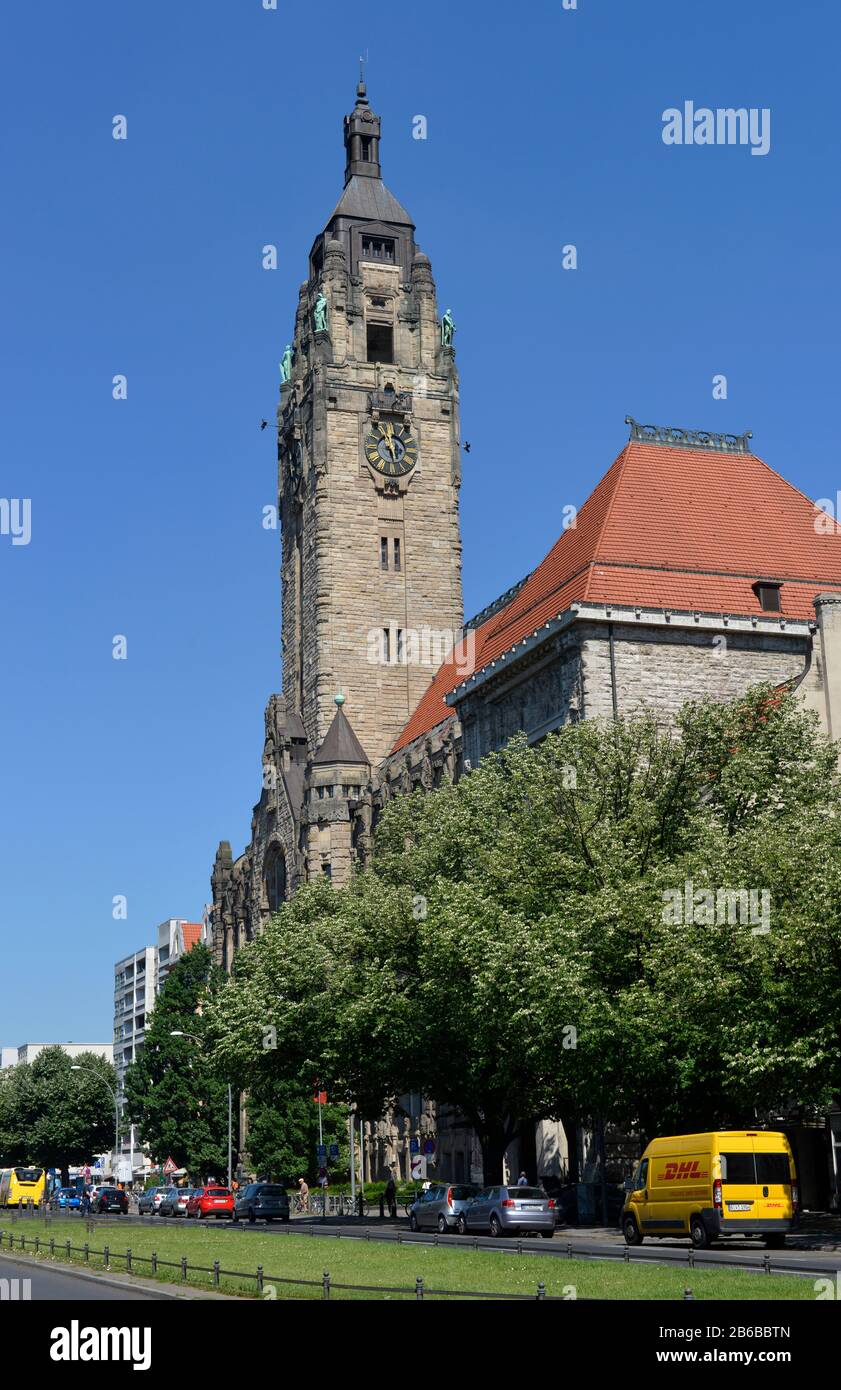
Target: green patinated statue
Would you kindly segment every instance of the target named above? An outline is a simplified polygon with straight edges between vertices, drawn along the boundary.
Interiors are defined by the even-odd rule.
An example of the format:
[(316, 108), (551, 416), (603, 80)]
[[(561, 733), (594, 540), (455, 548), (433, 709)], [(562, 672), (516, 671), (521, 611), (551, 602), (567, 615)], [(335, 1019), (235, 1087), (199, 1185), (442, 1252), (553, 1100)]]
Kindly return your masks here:
[(287, 344), (284, 354), (280, 363), (280, 372), (281, 384), (285, 384), (291, 381), (292, 363), (293, 357), (291, 345)]
[(452, 348), (456, 327), (450, 310), (448, 307), (441, 322), (441, 340), (442, 346)]
[(324, 332), (328, 331), (328, 302), (322, 291), (320, 290), (314, 306), (314, 330), (317, 332)]

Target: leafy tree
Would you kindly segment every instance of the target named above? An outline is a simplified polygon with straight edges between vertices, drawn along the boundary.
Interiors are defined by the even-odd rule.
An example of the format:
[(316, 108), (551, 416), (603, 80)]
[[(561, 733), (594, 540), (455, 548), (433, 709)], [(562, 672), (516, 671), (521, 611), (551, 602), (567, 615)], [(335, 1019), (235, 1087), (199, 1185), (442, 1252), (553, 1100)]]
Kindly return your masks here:
[[(319, 1141), (318, 1105), (313, 1098), (315, 1088), (304, 1081), (292, 1082), (279, 1079), (270, 1073), (256, 1077), (248, 1090), (247, 1107), (248, 1119), (247, 1148), (254, 1171), (294, 1185), (301, 1175), (313, 1184), (318, 1178), (317, 1146)], [(344, 1178), (349, 1172), (348, 1117), (346, 1110), (329, 1103), (321, 1107), (323, 1143), (328, 1146), (339, 1143), (339, 1159), (327, 1163), (329, 1176)]]
[(114, 1140), (114, 1104), (107, 1088), (116, 1093), (116, 1077), (113, 1067), (102, 1058), (92, 1053), (83, 1053), (73, 1060), (57, 1045), (42, 1050), (31, 1064), (23, 1063), (9, 1069), (0, 1084), (0, 1143), (5, 1164), (31, 1163), (45, 1168), (54, 1167), (61, 1172), (63, 1183), (68, 1182), (68, 1167), (79, 1165), (111, 1147)]
[[(213, 1047), (227, 1068), (290, 1080), (308, 1068), (374, 1118), (403, 1091), (419, 1089), (457, 1107), (474, 1125), (482, 1142), (486, 1181), (498, 1180), (504, 1148), (538, 1117), (562, 1118), (568, 1134), (596, 1115), (651, 1132), (754, 1121), (758, 1106), (817, 1105), (839, 1092), (839, 834), (841, 799), (835, 752), (791, 696), (760, 687), (732, 705), (696, 704), (685, 707), (675, 729), (648, 716), (567, 726), (533, 749), (518, 739), (457, 784), (391, 801), (381, 821), (370, 865), (339, 892), (323, 882), (307, 886), (238, 957), (235, 974), (212, 1009)], [(756, 932), (716, 896), (726, 890), (768, 893), (770, 931)], [(267, 1057), (266, 1028), (278, 1041)], [(704, 914), (705, 894), (712, 893), (712, 916)]]
[(227, 1171), (227, 1084), (207, 1057), (205, 1009), (218, 985), (209, 950), (199, 943), (170, 970), (147, 1026), (144, 1052), (126, 1072), (125, 1086), (127, 1117), (138, 1126), (156, 1161), (163, 1163), (169, 1156), (196, 1176), (219, 1175)]

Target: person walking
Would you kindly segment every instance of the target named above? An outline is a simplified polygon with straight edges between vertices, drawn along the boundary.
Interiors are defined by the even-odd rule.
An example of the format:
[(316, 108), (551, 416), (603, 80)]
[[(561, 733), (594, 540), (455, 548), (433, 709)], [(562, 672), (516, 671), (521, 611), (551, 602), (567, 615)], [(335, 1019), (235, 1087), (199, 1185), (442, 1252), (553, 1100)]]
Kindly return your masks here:
[(517, 1186), (520, 1187), (525, 1187), (529, 1185), (527, 1176), (525, 1172), (521, 1171), (518, 1179)]
[(309, 1189), (308, 1185), (303, 1177), (298, 1179), (299, 1189), (299, 1194), (301, 1205), (301, 1212), (309, 1212)]
[(89, 1214), (91, 1202), (90, 1194), (87, 1188), (85, 1188), (82, 1194), (80, 1206), (80, 1212), (83, 1218)]
[(385, 1190), (385, 1200), (389, 1210), (389, 1214), (392, 1219), (395, 1219), (397, 1215), (397, 1192), (393, 1169), (390, 1170), (388, 1179)]

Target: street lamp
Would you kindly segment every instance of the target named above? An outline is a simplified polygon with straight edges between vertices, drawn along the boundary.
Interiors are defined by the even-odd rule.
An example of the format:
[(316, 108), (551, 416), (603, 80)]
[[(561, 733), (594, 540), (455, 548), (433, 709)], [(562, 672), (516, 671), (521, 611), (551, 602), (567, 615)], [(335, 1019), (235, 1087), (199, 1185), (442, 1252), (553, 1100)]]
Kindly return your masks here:
[[(119, 1158), (119, 1105), (118, 1096), (114, 1089), (102, 1074), (97, 1071), (94, 1073), (100, 1081), (106, 1086), (110, 1093), (114, 1102), (115, 1112), (115, 1141), (114, 1160), (115, 1168)], [(92, 1072), (91, 1066), (86, 1067), (79, 1064), (72, 1064), (70, 1070), (80, 1072)], [(114, 1180), (116, 1183), (116, 1174), (114, 1174)]]
[[(227, 1185), (231, 1190), (232, 1180), (232, 1088), (229, 1082), (227, 1086), (228, 1106), (228, 1161), (227, 1168), (228, 1172)], [(197, 1036), (182, 1030), (170, 1030), (170, 1037), (185, 1037), (197, 1043), (201, 1041)]]

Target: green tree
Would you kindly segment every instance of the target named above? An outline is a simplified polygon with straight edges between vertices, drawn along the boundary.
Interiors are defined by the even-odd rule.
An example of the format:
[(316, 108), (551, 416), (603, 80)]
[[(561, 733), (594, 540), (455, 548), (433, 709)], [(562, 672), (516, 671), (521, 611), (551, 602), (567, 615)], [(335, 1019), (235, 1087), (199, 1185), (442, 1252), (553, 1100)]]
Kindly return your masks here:
[(84, 1053), (72, 1060), (58, 1045), (43, 1048), (32, 1064), (23, 1063), (11, 1068), (0, 1084), (0, 1142), (5, 1163), (31, 1163), (46, 1168), (53, 1167), (61, 1172), (63, 1183), (68, 1182), (68, 1167), (83, 1164), (113, 1145), (115, 1126), (114, 1104), (108, 1088), (116, 1092), (116, 1075), (112, 1066), (94, 1053)]
[[(258, 1076), (252, 1081), (247, 1098), (248, 1127), (247, 1146), (252, 1166), (256, 1172), (293, 1185), (303, 1175), (311, 1184), (318, 1180), (319, 1164), (316, 1151), (319, 1140), (318, 1106), (313, 1098), (315, 1088), (304, 1081), (286, 1081), (278, 1078), (269, 1071)], [(346, 1110), (328, 1102), (321, 1107), (322, 1133), (324, 1145), (339, 1144), (339, 1158), (325, 1164), (331, 1179), (345, 1180), (349, 1173), (348, 1118)]]
[[(561, 1118), (568, 1133), (597, 1116), (650, 1132), (753, 1120), (758, 1105), (817, 1104), (839, 1091), (838, 896), (841, 795), (835, 753), (791, 696), (760, 687), (732, 705), (688, 705), (673, 728), (646, 717), (569, 725), (531, 749), (518, 739), (455, 785), (391, 801), (382, 817), (369, 867), (340, 892), (323, 882), (307, 886), (238, 957), (235, 975), (219, 996), (212, 1025), (216, 1054), (243, 1079), (267, 1066), (277, 1077), (291, 1079), (307, 1066), (373, 1118), (402, 1091), (420, 1090), (458, 1108), (474, 1124), (482, 1143), (487, 1181), (497, 1180), (505, 1146), (538, 1118)], [(770, 931), (728, 916), (726, 891), (768, 894)], [(690, 891), (690, 911), (678, 920), (665, 907)], [(712, 893), (713, 918), (697, 909), (694, 894)], [(266, 1061), (266, 1028), (278, 1042)], [(725, 893), (725, 917), (717, 916), (718, 893)]]
[(127, 1118), (139, 1126), (155, 1160), (161, 1163), (171, 1156), (179, 1167), (185, 1167), (196, 1177), (219, 1176), (227, 1171), (227, 1084), (207, 1055), (205, 1010), (219, 984), (208, 948), (199, 944), (177, 962), (169, 973), (146, 1028), (145, 1048), (140, 1058), (127, 1070), (125, 1084)]

